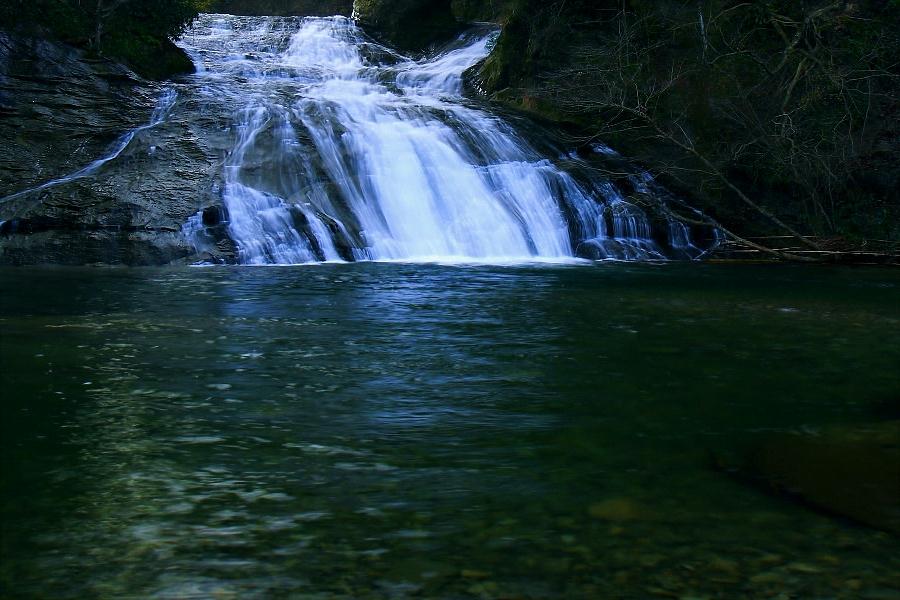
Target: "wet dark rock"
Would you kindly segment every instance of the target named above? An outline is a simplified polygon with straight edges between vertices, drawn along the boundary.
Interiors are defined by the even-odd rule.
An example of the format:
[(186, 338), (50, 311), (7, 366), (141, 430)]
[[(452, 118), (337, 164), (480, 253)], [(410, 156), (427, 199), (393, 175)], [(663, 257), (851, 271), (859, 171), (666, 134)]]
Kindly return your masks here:
[(193, 241), (195, 245), (195, 253), (190, 255), (188, 259), (181, 259), (185, 262), (196, 264), (237, 264), (239, 260), (239, 250), (236, 244), (229, 236), (225, 225), (205, 228)]
[(212, 227), (224, 224), (228, 222), (228, 211), (223, 205), (213, 205), (202, 210), (202, 224), (208, 227)]
[(61, 43), (0, 31), (0, 147), (0, 264), (59, 263), (163, 264), (187, 258), (194, 252), (181, 233), (181, 226), (204, 205), (215, 204), (214, 186), (221, 150), (210, 147), (209, 136), (197, 134), (214, 123), (176, 118), (175, 114), (157, 127), (139, 132), (114, 160), (109, 161), (89, 176), (58, 185), (34, 189), (77, 172), (108, 154), (125, 133), (147, 124), (164, 89), (160, 84), (142, 79), (117, 62), (89, 57), (81, 50)]
[(293, 205), (289, 210), (293, 223), (294, 228), (306, 241), (318, 261), (322, 261), (326, 260), (325, 252), (318, 238), (311, 229), (310, 219), (299, 206)]
[(333, 218), (323, 213), (318, 213), (317, 216), (325, 225), (331, 234), (335, 249), (343, 260), (350, 261), (354, 260), (353, 247), (362, 245), (360, 240), (353, 241), (346, 230)]
[(182, 234), (168, 231), (134, 231), (85, 229), (87, 230), (48, 230), (32, 234), (11, 236), (0, 242), (0, 264), (18, 266), (42, 264), (76, 265), (117, 263), (139, 265), (159, 265), (171, 263), (188, 255), (193, 251), (186, 244)]
[(228, 231), (229, 219), (227, 208), (219, 203), (202, 209), (199, 216), (200, 226), (190, 236), (190, 243), (195, 252), (187, 258), (188, 262), (214, 264), (238, 264), (239, 250), (236, 244), (231, 238)]

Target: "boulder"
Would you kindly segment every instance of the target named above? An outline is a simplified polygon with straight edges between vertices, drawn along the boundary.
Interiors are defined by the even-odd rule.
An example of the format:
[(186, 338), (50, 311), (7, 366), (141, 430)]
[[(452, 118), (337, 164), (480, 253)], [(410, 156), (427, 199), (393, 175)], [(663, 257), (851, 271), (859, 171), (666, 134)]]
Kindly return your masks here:
[(455, 17), (451, 0), (354, 0), (353, 15), (366, 30), (374, 37), (392, 46), (404, 51), (420, 51), (435, 43), (445, 41), (460, 30), (460, 25)]
[(815, 435), (801, 434), (775, 435), (761, 441), (747, 452), (740, 465), (729, 469), (742, 480), (758, 486), (765, 490), (833, 515), (839, 516), (884, 531), (900, 535), (900, 420), (861, 426), (832, 428)]

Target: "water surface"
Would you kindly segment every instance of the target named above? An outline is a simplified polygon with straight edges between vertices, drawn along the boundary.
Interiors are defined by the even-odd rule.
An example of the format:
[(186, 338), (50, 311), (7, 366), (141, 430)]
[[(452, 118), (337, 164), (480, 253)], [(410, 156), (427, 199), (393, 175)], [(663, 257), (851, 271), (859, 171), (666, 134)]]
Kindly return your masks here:
[(872, 422), (871, 406), (900, 395), (900, 296), (898, 271), (741, 265), (625, 265), (485, 267), (361, 263), (259, 268), (0, 270), (0, 356), (2, 360), (2, 540), (0, 596), (20, 598), (154, 597), (165, 598), (741, 598), (895, 598), (900, 561), (897, 538), (823, 515), (763, 493), (710, 468), (709, 452), (731, 452), (772, 431), (817, 431), (833, 425)]

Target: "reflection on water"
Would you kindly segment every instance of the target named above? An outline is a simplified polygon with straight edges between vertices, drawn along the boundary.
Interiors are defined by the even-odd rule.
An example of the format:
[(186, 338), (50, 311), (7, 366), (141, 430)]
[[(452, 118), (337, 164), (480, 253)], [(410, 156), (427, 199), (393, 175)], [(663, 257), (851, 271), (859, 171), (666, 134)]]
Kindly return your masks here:
[(763, 433), (867, 421), (871, 404), (900, 394), (897, 299), (900, 277), (892, 271), (804, 269), (791, 267), (633, 266), (502, 268), (359, 264), (257, 269), (0, 271), (2, 344), (2, 597), (325, 598), (440, 597), (454, 598), (741, 597), (891, 597), (900, 567), (895, 538), (801, 509), (724, 477), (708, 467), (707, 452), (733, 449)]

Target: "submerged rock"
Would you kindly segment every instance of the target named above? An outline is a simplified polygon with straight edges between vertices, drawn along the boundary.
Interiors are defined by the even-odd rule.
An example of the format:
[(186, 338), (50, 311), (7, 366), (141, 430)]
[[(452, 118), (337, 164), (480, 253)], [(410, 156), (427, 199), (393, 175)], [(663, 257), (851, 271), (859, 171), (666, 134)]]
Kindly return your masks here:
[(646, 510), (634, 501), (627, 498), (612, 498), (590, 505), (588, 509), (589, 514), (592, 518), (616, 522), (632, 521), (646, 518), (647, 514)]
[(749, 451), (743, 464), (732, 471), (743, 479), (763, 488), (819, 509), (881, 530), (900, 534), (900, 420), (863, 427), (832, 429), (820, 435), (782, 435), (771, 437)]

